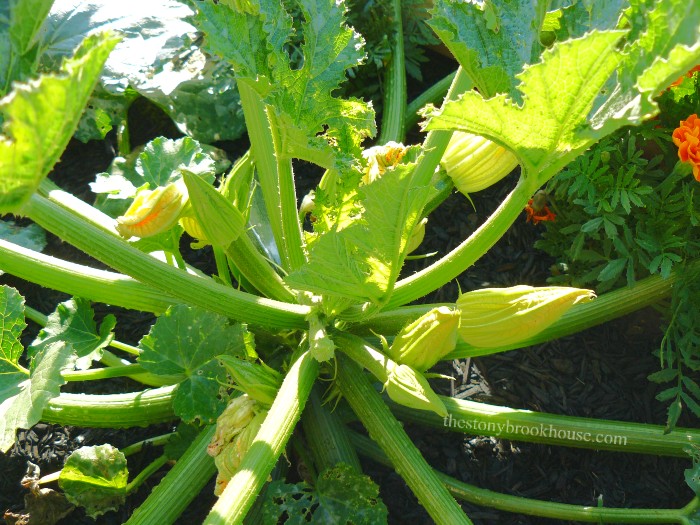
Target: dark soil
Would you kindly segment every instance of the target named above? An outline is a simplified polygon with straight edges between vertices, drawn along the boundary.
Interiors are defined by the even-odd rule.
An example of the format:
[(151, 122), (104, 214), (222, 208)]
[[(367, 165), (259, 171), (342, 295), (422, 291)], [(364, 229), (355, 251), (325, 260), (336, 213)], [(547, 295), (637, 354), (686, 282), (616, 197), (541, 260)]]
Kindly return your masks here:
[[(445, 394), (513, 407), (562, 414), (658, 424), (665, 424), (665, 406), (653, 399), (660, 389), (645, 378), (660, 366), (652, 353), (660, 341), (660, 319), (653, 310), (645, 310), (579, 334), (539, 346), (487, 357), (455, 361), (441, 370), (456, 378), (451, 384), (445, 381), (434, 383)], [(509, 494), (589, 506), (630, 507), (680, 507), (693, 497), (683, 478), (683, 470), (691, 464), (689, 460), (536, 445), (447, 432), (407, 425), (407, 430), (433, 467), (468, 483)], [(41, 424), (18, 433), (16, 445), (7, 455), (0, 454), (0, 510), (20, 510), (27, 491), (19, 485), (29, 460), (39, 465), (43, 475), (60, 469), (67, 455), (80, 446), (109, 443), (121, 447), (171, 430), (169, 425), (140, 429), (91, 429)], [(455, 301), (458, 292), (486, 286), (544, 285), (554, 262), (532, 247), (543, 228), (526, 223), (524, 216), (487, 255), (458, 279), (426, 298), (430, 302)], [(493, 210), (514, 185), (515, 174), (498, 185), (474, 196), (475, 210), (464, 197), (456, 193), (431, 215), (421, 252), (446, 253), (468, 236)], [(72, 144), (52, 177), (60, 185), (86, 199), (91, 199), (87, 183), (108, 165), (113, 155), (112, 140), (102, 143)], [(380, 485), (382, 498), (390, 510), (391, 524), (428, 524), (432, 522), (400, 477), (391, 470), (366, 461), (362, 467)], [(117, 339), (134, 343), (147, 332), (153, 317), (95, 304), (98, 319), (110, 311), (118, 314)], [(47, 314), (68, 296), (24, 283), (6, 275), (0, 281), (18, 288), (30, 305)], [(477, 525), (559, 523), (552, 520), (515, 515), (464, 504), (465, 511)], [(150, 479), (119, 511), (107, 513), (96, 521), (101, 524), (122, 524), (166, 472), (165, 468)], [(177, 523), (201, 523), (214, 501), (211, 482)], [(104, 266), (51, 236), (46, 253), (98, 267)], [(154, 125), (146, 124), (131, 133), (140, 143), (160, 134), (177, 135), (156, 116)], [(137, 472), (157, 456), (159, 451), (146, 450), (129, 458), (130, 471)], [(65, 525), (96, 523), (78, 510), (60, 522)], [(126, 380), (116, 380), (103, 387), (105, 392), (135, 387)], [(298, 182), (301, 188), (313, 187), (318, 177), (314, 172)], [(428, 83), (440, 77), (449, 66), (441, 61)], [(416, 271), (431, 261), (412, 261), (405, 272)], [(31, 342), (39, 328), (30, 325), (25, 334), (25, 343)], [(202, 267), (211, 264), (206, 251), (195, 264)], [(229, 152), (241, 151), (241, 144), (227, 144)], [(681, 425), (695, 426), (697, 422), (682, 418)], [(136, 110), (150, 113), (152, 108), (144, 107)]]

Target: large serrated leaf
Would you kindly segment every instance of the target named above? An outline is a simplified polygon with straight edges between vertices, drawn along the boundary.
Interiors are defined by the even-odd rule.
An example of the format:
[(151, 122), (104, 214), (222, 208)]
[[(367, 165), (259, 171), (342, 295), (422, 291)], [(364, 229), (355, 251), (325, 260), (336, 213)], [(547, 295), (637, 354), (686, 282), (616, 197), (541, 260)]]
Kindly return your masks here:
[(0, 111), (5, 115), (4, 136), (0, 137), (0, 213), (17, 211), (32, 194), (60, 157), (76, 128), (81, 115), (105, 61), (118, 40), (111, 33), (87, 38), (71, 59), (65, 61), (59, 74), (41, 76), (38, 80), (23, 84), (16, 84), (12, 92), (0, 102)]
[[(382, 302), (387, 298), (398, 276), (408, 239), (418, 221), (423, 203), (424, 188), (414, 187), (412, 176), (414, 164), (405, 164), (389, 170), (379, 179), (368, 185), (360, 187), (357, 196), (358, 207), (343, 205), (341, 214), (332, 228), (320, 236), (313, 244), (308, 263), (285, 279), (291, 287), (329, 295), (338, 295), (360, 301)], [(363, 210), (357, 215), (357, 209)]]
[(298, 3), (305, 20), (301, 24), (304, 42), (301, 48), (301, 66), (291, 64), (286, 45), (293, 35), (292, 20), (277, 0), (260, 1), (258, 14), (238, 12), (228, 5), (203, 3), (198, 6), (200, 12), (195, 22), (206, 35), (209, 49), (229, 61), (234, 67), (239, 82), (245, 82), (256, 90), (270, 108), (270, 116), (280, 131), (281, 144), (279, 150), (287, 157), (300, 158), (329, 167), (345, 158), (343, 153), (357, 150), (362, 139), (375, 133), (373, 112), (370, 106), (358, 100), (345, 100), (331, 95), (345, 79), (345, 71), (358, 65), (362, 59), (361, 42), (356, 34), (344, 25), (344, 14), (342, 6), (333, 0), (314, 1), (305, 0)]
[(138, 360), (145, 369), (153, 374), (179, 376), (182, 380), (177, 388), (173, 403), (176, 414), (188, 423), (197, 419), (207, 423), (213, 422), (226, 405), (226, 400), (219, 397), (220, 385), (226, 382), (226, 369), (215, 360), (217, 355), (231, 355), (244, 356), (246, 352), (246, 328), (240, 324), (230, 325), (225, 317), (204, 310), (183, 305), (177, 305), (170, 308), (156, 321), (148, 335), (140, 341), (139, 346), (143, 351)]
[(5, 452), (14, 444), (16, 430), (20, 428), (28, 428), (39, 422), (43, 411), (50, 400), (60, 394), (60, 386), (65, 383), (61, 374), (63, 370), (72, 368), (75, 359), (75, 355), (71, 345), (61, 342), (55, 342), (39, 351), (33, 360), (29, 377), (17, 385), (18, 394), (4, 400), (0, 405), (0, 451)]
[(19, 360), (24, 350), (19, 338), (26, 325), (24, 313), (24, 299), (14, 288), (4, 285), (0, 289), (0, 315), (1, 319), (0, 330), (0, 403), (4, 403), (9, 398), (16, 395), (20, 390), (20, 383), (26, 379), (28, 374), (26, 369), (19, 365)]
[[(518, 76), (524, 103), (520, 106), (503, 94), (486, 100), (476, 92), (467, 92), (457, 101), (449, 102), (439, 111), (432, 111), (426, 129), (459, 129), (485, 136), (513, 150), (528, 173), (538, 174), (550, 168), (553, 172), (593, 143), (587, 130), (587, 117), (600, 91), (614, 72), (622, 57), (616, 46), (625, 33), (618, 31), (599, 32), (595, 31), (578, 39), (555, 45), (553, 49), (543, 53), (543, 62), (527, 67)], [(547, 170), (549, 177), (555, 173)]]
[(64, 492), (67, 498), (71, 503), (83, 507), (88, 515), (94, 518), (111, 510), (115, 510), (124, 503), (127, 493), (128, 470), (125, 455), (118, 449), (108, 444), (98, 446), (82, 447), (74, 451), (68, 458), (59, 476), (59, 486)]
[(285, 484), (279, 481), (272, 482), (267, 490), (262, 519), (264, 525), (276, 525), (282, 516), (286, 516), (285, 525), (326, 524), (380, 525), (387, 523), (387, 509), (379, 497), (378, 487), (369, 477), (357, 473), (347, 464), (340, 464), (321, 473), (314, 488), (303, 482), (296, 484)]
[(94, 360), (98, 360), (102, 354), (102, 350), (114, 339), (113, 329), (116, 323), (116, 318), (112, 315), (106, 316), (102, 322), (98, 333), (94, 318), (94, 312), (88, 300), (80, 298), (73, 298), (58, 305), (55, 311), (49, 315), (47, 324), (41, 331), (28, 349), (28, 354), (31, 358), (44, 348), (56, 342), (63, 341), (71, 344), (78, 357), (76, 368), (81, 370), (89, 368)]

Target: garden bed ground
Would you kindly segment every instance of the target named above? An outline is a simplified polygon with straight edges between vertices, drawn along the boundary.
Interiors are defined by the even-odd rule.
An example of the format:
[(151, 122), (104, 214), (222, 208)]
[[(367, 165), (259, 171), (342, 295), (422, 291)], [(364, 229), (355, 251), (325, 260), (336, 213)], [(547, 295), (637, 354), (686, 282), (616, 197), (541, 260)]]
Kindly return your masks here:
[[(659, 315), (649, 309), (552, 343), (493, 356), (451, 362), (443, 371), (456, 379), (451, 385), (444, 381), (435, 385), (441, 392), (459, 397), (552, 413), (660, 424), (665, 422), (665, 406), (654, 399), (659, 387), (645, 379), (660, 366), (652, 353), (661, 338)], [(683, 479), (683, 469), (689, 467), (689, 460), (604, 452), (512, 442), (490, 438), (435, 431), (408, 425), (407, 430), (433, 467), (464, 481), (509, 494), (591, 506), (652, 507), (681, 507), (693, 496)], [(19, 484), (28, 460), (40, 465), (43, 475), (59, 469), (69, 452), (81, 446), (108, 443), (120, 447), (169, 430), (168, 424), (157, 428), (124, 430), (68, 428), (41, 424), (19, 434), (15, 447), (6, 455), (0, 454), (0, 510), (20, 510), (25, 491)], [(525, 223), (525, 215), (480, 262), (458, 279), (462, 291), (491, 285), (544, 284), (554, 262), (532, 247), (543, 227)], [(514, 184), (513, 174), (498, 185), (474, 196), (475, 210), (463, 196), (454, 194), (431, 216), (421, 252), (447, 252), (468, 236), (501, 201)], [(53, 179), (68, 190), (89, 198), (88, 182), (109, 163), (113, 154), (109, 143), (71, 144)], [(365, 461), (364, 470), (380, 485), (382, 498), (390, 510), (390, 524), (428, 524), (432, 522), (396, 473)], [(547, 520), (498, 512), (465, 504), (467, 513), (477, 525), (556, 523)], [(0, 282), (18, 287), (31, 306), (48, 314), (65, 295), (30, 286), (6, 275)], [(134, 343), (147, 331), (153, 317), (120, 310), (116, 338)], [(102, 524), (123, 523), (158, 481), (160, 474), (147, 482), (118, 512), (109, 512), (97, 521)], [(178, 523), (200, 523), (214, 501), (211, 484), (205, 488)], [(82, 262), (90, 259), (52, 237), (46, 253)], [(453, 281), (427, 299), (431, 302), (452, 301), (457, 297), (458, 284)], [(154, 452), (147, 450), (128, 459), (136, 472), (154, 457)], [(105, 387), (94, 385), (96, 393), (132, 388), (127, 380), (115, 380)], [(60, 522), (66, 524), (95, 523), (78, 510)], [(163, 132), (162, 128), (140, 130), (145, 140)], [(414, 271), (430, 261), (413, 261), (405, 271)], [(30, 327), (24, 340), (31, 341), (37, 327)], [(300, 186), (313, 187), (314, 178), (301, 181)], [(208, 264), (206, 251), (200, 263)], [(97, 315), (104, 315), (109, 309), (101, 308)], [(695, 424), (682, 418), (680, 424)]]

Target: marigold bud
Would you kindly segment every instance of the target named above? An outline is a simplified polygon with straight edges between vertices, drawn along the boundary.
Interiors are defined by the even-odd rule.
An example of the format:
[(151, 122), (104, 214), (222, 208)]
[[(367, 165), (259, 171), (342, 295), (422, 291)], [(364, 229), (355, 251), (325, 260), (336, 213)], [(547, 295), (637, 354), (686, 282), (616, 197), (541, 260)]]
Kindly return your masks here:
[(447, 416), (447, 410), (442, 402), (432, 389), (423, 375), (410, 367), (411, 366), (395, 364), (388, 371), (385, 387), (387, 393), (392, 400), (401, 405), (421, 410), (430, 410), (443, 417)]
[(454, 132), (441, 161), (441, 165), (452, 179), (457, 189), (465, 195), (471, 193), (482, 190), (498, 182), (512, 171), (518, 164), (517, 158), (511, 151), (483, 137), (463, 132)]
[(180, 215), (188, 200), (187, 190), (183, 182), (179, 180), (163, 187), (159, 187), (154, 190), (143, 190), (139, 192), (125, 214), (117, 218), (116, 230), (123, 238), (136, 237), (145, 238), (168, 230), (176, 224)]
[(244, 394), (233, 399), (222, 413), (217, 419), (217, 424), (215, 434), (207, 449), (208, 454), (212, 456), (218, 455), (223, 447), (248, 425), (255, 415), (257, 402)]
[(433, 309), (403, 328), (396, 337), (388, 352), (391, 358), (400, 363), (409, 365), (418, 371), (422, 372), (430, 368), (455, 348), (457, 339), (457, 331), (460, 323), (461, 313), (458, 309), (442, 306)]
[(251, 398), (265, 406), (271, 406), (282, 383), (282, 375), (275, 370), (264, 364), (259, 364), (248, 361), (233, 356), (221, 355), (219, 358), (239, 388), (242, 390)]
[(564, 287), (533, 287), (521, 285), (508, 288), (488, 288), (462, 294), (456, 302), (462, 313), (459, 334), (464, 341), (471, 345), (484, 348), (510, 345), (527, 339), (537, 334), (555, 322), (574, 304), (591, 300), (595, 295), (592, 290)]
[(700, 120), (696, 113), (690, 116), (685, 120), (680, 122), (679, 127), (675, 129), (672, 135), (672, 139), (675, 145), (679, 148), (678, 153), (679, 158), (682, 162), (690, 164), (692, 168), (694, 178), (700, 182)]

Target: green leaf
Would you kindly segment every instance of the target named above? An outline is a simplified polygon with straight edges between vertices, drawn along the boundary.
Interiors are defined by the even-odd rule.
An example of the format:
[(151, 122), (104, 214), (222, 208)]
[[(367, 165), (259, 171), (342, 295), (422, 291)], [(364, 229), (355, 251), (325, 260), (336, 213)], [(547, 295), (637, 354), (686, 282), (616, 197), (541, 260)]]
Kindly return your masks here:
[(5, 115), (4, 136), (0, 137), (0, 213), (17, 211), (33, 193), (41, 181), (53, 167), (66, 147), (78, 123), (80, 116), (107, 57), (117, 42), (117, 38), (109, 34), (88, 38), (76, 52), (74, 57), (64, 63), (59, 74), (41, 76), (38, 80), (25, 84), (16, 84), (11, 94), (0, 101), (0, 111)]
[(657, 383), (664, 383), (670, 381), (674, 379), (678, 376), (678, 370), (674, 368), (665, 368), (651, 374), (647, 377), (648, 380)]
[(266, 492), (262, 521), (264, 525), (276, 525), (282, 517), (286, 516), (285, 525), (326, 524), (380, 525), (387, 523), (387, 509), (379, 497), (378, 487), (369, 477), (356, 472), (349, 465), (340, 464), (319, 474), (314, 489), (304, 482), (294, 484), (286, 484), (281, 481), (272, 482)]
[(342, 99), (331, 96), (344, 80), (346, 70), (358, 65), (363, 57), (359, 36), (346, 26), (342, 5), (332, 0), (303, 0), (298, 3), (304, 19), (300, 27), (304, 42), (301, 48), (300, 65), (291, 62), (285, 46), (294, 33), (290, 16), (284, 11), (282, 3), (275, 0), (260, 1), (259, 14), (238, 12), (225, 4), (198, 3), (199, 14), (194, 21), (206, 35), (208, 48), (234, 65), (238, 82), (246, 82), (258, 92), (269, 108), (269, 116), (280, 131), (281, 144), (277, 146), (277, 151), (290, 158), (301, 158), (326, 167), (340, 166), (349, 159), (348, 152), (358, 153), (360, 141), (375, 134), (374, 113), (368, 104), (355, 99)]
[[(494, 0), (488, 3), (492, 9), (484, 11), (483, 7), (474, 2), (459, 2), (447, 0), (437, 0), (431, 13), (432, 17), (428, 23), (453, 54), (479, 91), (486, 99), (498, 93), (506, 93), (520, 101), (520, 95), (515, 88), (516, 84), (515, 74), (520, 72), (524, 65), (536, 62), (542, 50), (539, 40), (539, 29), (544, 21), (544, 13), (532, 0)], [(497, 20), (492, 18), (497, 11)]]
[(198, 142), (188, 137), (175, 140), (159, 137), (149, 142), (136, 161), (135, 170), (151, 188), (167, 185), (181, 178), (181, 168), (204, 178), (210, 183), (214, 181), (215, 161), (202, 148)]
[(28, 377), (28, 371), (19, 365), (19, 360), (24, 351), (20, 339), (22, 332), (26, 326), (24, 311), (24, 299), (16, 289), (3, 285), (0, 289), (0, 313), (2, 320), (0, 327), (0, 404), (0, 412), (5, 401), (20, 392), (20, 383)]
[(55, 311), (49, 315), (47, 324), (41, 331), (28, 349), (28, 355), (31, 359), (41, 350), (56, 342), (65, 341), (72, 346), (78, 357), (76, 368), (81, 370), (90, 368), (93, 360), (99, 360), (102, 355), (102, 350), (111, 343), (114, 337), (113, 329), (116, 323), (116, 318), (110, 314), (104, 318), (98, 331), (94, 318), (94, 312), (88, 300), (80, 298), (73, 298), (58, 305)]
[(53, 0), (10, 0), (10, 24), (9, 33), (15, 52), (20, 55), (27, 53), (31, 47), (35, 44), (36, 36), (48, 13), (53, 3)]
[(128, 477), (127, 463), (124, 454), (113, 446), (107, 444), (90, 447), (82, 447), (74, 451), (68, 458), (59, 476), (59, 486), (64, 492), (68, 500), (73, 504), (84, 507), (88, 516), (95, 518), (109, 511), (118, 509), (125, 502)]
[(0, 405), (0, 451), (5, 452), (14, 444), (16, 430), (20, 428), (29, 428), (39, 422), (42, 414), (49, 401), (60, 394), (60, 386), (65, 383), (61, 374), (63, 370), (72, 369), (75, 358), (75, 354), (71, 345), (61, 341), (47, 346), (37, 353), (31, 365), (29, 377), (17, 385), (18, 394), (4, 399)]
[(382, 177), (358, 189), (355, 205), (344, 203), (339, 210), (335, 224), (315, 241), (311, 248), (308, 263), (284, 279), (291, 287), (323, 294), (338, 295), (360, 301), (369, 301), (380, 303), (388, 298), (400, 270), (408, 240), (419, 219), (424, 200), (425, 188), (415, 186), (412, 176), (414, 164), (404, 164), (387, 170)]
[(139, 346), (143, 351), (137, 360), (146, 370), (154, 374), (180, 376), (182, 380), (177, 388), (173, 403), (176, 414), (188, 423), (197, 419), (211, 424), (226, 406), (226, 401), (219, 396), (220, 385), (226, 383), (226, 369), (215, 360), (218, 355), (246, 356), (247, 329), (241, 324), (230, 325), (227, 318), (204, 310), (183, 305), (175, 305), (160, 316), (147, 335), (140, 341)]
[(8, 241), (28, 249), (41, 252), (46, 245), (46, 232), (39, 226), (33, 223), (25, 226), (19, 226), (13, 221), (2, 220), (0, 223), (0, 239)]
[(487, 100), (475, 92), (468, 92), (454, 102), (449, 102), (440, 110), (429, 111), (426, 129), (459, 129), (484, 136), (511, 149), (518, 157), (526, 175), (535, 174), (540, 185), (594, 142), (588, 131), (587, 117), (600, 91), (615, 71), (622, 58), (616, 46), (624, 33), (620, 31), (595, 31), (581, 38), (557, 44), (542, 55), (543, 61), (527, 67), (517, 77), (522, 81), (519, 86), (524, 102), (520, 106), (506, 95), (501, 94)]

